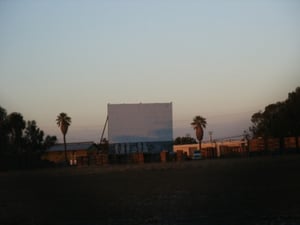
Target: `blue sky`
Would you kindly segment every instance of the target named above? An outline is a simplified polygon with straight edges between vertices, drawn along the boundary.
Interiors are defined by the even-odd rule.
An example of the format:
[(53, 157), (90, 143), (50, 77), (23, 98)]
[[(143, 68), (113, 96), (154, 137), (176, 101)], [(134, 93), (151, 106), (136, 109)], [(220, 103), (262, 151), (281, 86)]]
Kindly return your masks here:
[(39, 127), (49, 134), (56, 135), (61, 139), (61, 134), (55, 123), (56, 116), (61, 112), (67, 112), (73, 121), (68, 133), (69, 141), (98, 141), (105, 121), (108, 103), (173, 102), (174, 136), (195, 135), (189, 123), (195, 115), (201, 115), (207, 118), (208, 126), (205, 133), (211, 130), (215, 138), (241, 134), (250, 124), (250, 118), (253, 113), (263, 109), (268, 104), (286, 99), (288, 92), (294, 91), (300, 84), (300, 0), (266, 0), (240, 1), (236, 0), (190, 1), (136, 1), (112, 1), (48, 0), (16, 1), (2, 0), (0, 6), (0, 105), (7, 109), (8, 113), (15, 111), (21, 112), (26, 120), (36, 119)]

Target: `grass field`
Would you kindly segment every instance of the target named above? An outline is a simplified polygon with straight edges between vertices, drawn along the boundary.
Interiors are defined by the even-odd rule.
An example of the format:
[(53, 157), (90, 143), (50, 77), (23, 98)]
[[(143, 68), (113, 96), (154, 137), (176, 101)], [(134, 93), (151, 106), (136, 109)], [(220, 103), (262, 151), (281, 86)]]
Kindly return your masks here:
[(25, 224), (32, 225), (37, 224), (70, 225), (123, 224), (168, 224), (172, 225), (211, 224), (229, 225), (236, 224), (260, 224), (265, 225), (286, 224), (300, 224), (300, 155), (295, 155), (253, 158), (207, 160), (192, 162), (147, 164), (80, 168), (69, 168), (51, 169), (36, 171), (16, 171), (0, 173), (0, 224)]

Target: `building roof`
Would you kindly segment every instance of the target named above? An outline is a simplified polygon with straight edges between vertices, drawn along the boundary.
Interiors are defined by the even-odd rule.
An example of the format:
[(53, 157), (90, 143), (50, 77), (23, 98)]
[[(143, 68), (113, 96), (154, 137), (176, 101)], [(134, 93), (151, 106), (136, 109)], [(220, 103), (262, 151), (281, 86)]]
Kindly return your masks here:
[[(67, 143), (67, 151), (86, 150), (90, 150), (94, 145), (94, 142), (78, 142), (76, 143)], [(64, 144), (57, 144), (53, 146), (46, 150), (46, 152), (63, 151), (64, 151)]]

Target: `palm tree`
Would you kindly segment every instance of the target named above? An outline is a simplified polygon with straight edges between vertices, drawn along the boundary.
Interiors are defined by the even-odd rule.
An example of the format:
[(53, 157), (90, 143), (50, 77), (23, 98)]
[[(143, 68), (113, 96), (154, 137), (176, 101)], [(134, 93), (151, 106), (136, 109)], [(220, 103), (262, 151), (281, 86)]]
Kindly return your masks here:
[(66, 137), (66, 136), (68, 129), (69, 125), (70, 127), (71, 121), (71, 117), (70, 117), (65, 113), (61, 112), (63, 113), (60, 113), (57, 117), (56, 122), (57, 120), (57, 124), (60, 128), (63, 135), (64, 145), (65, 159), (66, 163), (68, 163), (67, 154)]
[(23, 118), (22, 114), (16, 112), (12, 112), (8, 117), (8, 126), (10, 133), (11, 137), (11, 141), (14, 147), (14, 150), (16, 150), (18, 154), (19, 153), (21, 152), (21, 148), (23, 131), (26, 125), (26, 123)]
[(8, 131), (7, 133), (7, 127), (6, 129), (5, 123), (7, 120), (7, 113), (5, 109), (0, 106), (0, 154), (6, 150), (6, 145), (8, 140), (7, 135)]
[(192, 123), (191, 124), (195, 130), (197, 139), (199, 143), (199, 150), (201, 150), (201, 142), (203, 138), (203, 128), (206, 128), (206, 124), (207, 124), (206, 120), (207, 119), (201, 116), (195, 116)]
[(7, 115), (6, 109), (5, 109), (0, 106), (0, 124), (6, 119)]

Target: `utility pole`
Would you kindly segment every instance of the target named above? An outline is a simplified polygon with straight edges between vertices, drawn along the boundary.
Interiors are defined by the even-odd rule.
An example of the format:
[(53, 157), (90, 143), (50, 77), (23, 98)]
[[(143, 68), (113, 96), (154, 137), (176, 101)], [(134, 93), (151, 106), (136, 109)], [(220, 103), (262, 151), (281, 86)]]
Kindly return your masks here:
[(107, 116), (103, 130), (101, 136), (99, 145), (100, 144), (101, 144), (103, 140), (104, 133), (107, 125), (108, 120), (108, 116)]
[(210, 137), (210, 141), (212, 144), (212, 136), (213, 132), (211, 131), (208, 132)]

